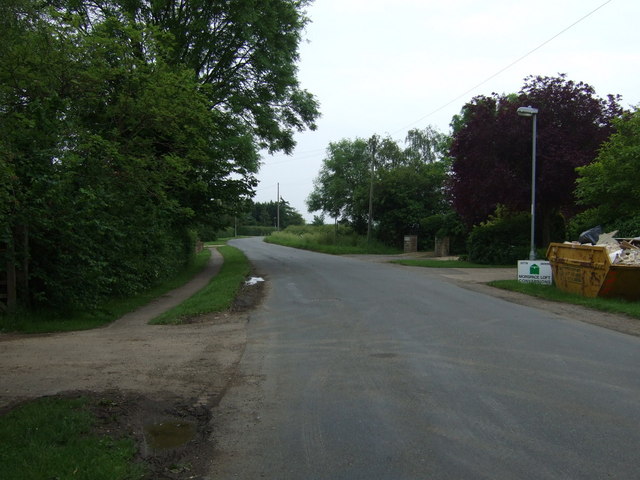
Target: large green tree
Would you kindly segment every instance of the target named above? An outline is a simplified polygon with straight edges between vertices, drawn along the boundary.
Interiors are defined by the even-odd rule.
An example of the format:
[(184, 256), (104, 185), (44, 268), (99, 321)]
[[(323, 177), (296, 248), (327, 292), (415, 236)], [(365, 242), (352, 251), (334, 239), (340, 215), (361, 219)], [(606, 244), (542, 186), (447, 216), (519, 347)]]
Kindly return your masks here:
[(329, 143), (326, 156), (318, 176), (314, 182), (314, 189), (306, 201), (310, 212), (319, 211), (325, 212), (334, 218), (349, 221), (361, 231), (366, 228), (369, 185), (371, 180), (371, 172), (372, 152), (368, 141), (360, 138), (353, 140), (344, 139), (338, 142)]
[(623, 229), (625, 224), (630, 223), (635, 230), (619, 232), (623, 235), (636, 236), (640, 234), (640, 110), (635, 110), (614, 121), (615, 131), (600, 150), (595, 161), (578, 169), (578, 174), (576, 194), (580, 203), (590, 208), (588, 215), (594, 224), (600, 223), (610, 228)]
[(7, 174), (0, 183), (2, 226), (2, 262), (22, 270), (24, 279), (31, 278), (32, 293), (24, 296), (52, 305), (88, 306), (107, 296), (135, 292), (170, 274), (189, 258), (193, 239), (190, 231), (203, 223), (214, 223), (228, 212), (233, 212), (254, 187), (260, 149), (291, 151), (294, 131), (313, 126), (318, 113), (315, 99), (297, 85), (296, 73), (297, 48), (305, 22), (304, 2), (147, 1), (9, 0), (1, 5), (0, 80), (0, 171)]
[[(64, 118), (69, 102), (65, 94), (71, 83), (74, 71), (72, 57), (74, 48), (54, 26), (50, 19), (37, 9), (35, 3), (29, 0), (8, 0), (0, 5), (0, 172), (0, 195), (2, 199), (0, 210), (0, 275), (7, 283), (8, 307), (15, 307), (17, 296), (28, 296), (28, 284), (30, 251), (29, 242), (33, 232), (32, 225), (47, 215), (48, 208), (53, 197), (50, 187), (56, 183), (57, 156), (62, 138), (68, 138), (68, 130)], [(22, 278), (16, 278), (17, 270)]]
[(431, 216), (444, 213), (446, 209), (446, 204), (444, 192), (447, 170), (446, 164), (440, 160), (432, 163), (416, 162), (410, 165), (404, 165), (391, 169), (381, 170), (374, 187), (374, 207), (375, 217), (378, 224), (378, 237), (386, 243), (400, 246), (404, 235), (416, 233), (422, 220)]
[(431, 127), (424, 130), (413, 130), (408, 134), (405, 149), (390, 137), (380, 138), (375, 135), (368, 139), (345, 140), (330, 144), (321, 170), (315, 182), (314, 189), (307, 202), (310, 211), (319, 211), (350, 222), (357, 232), (364, 233), (367, 229), (370, 195), (372, 191), (372, 216), (377, 226), (378, 236), (389, 244), (399, 244), (404, 234), (416, 229), (423, 218), (442, 213), (445, 208), (444, 186), (448, 170), (448, 163), (442, 159), (447, 138)]
[(247, 225), (253, 225), (268, 226), (272, 227), (277, 225), (277, 219), (280, 218), (280, 228), (283, 229), (290, 225), (301, 225), (305, 224), (303, 216), (285, 200), (281, 199), (279, 203), (274, 201), (264, 202), (251, 202), (250, 207), (250, 211), (246, 219)]
[[(311, 0), (237, 0), (232, 2), (220, 0), (99, 0), (90, 1), (63, 0), (61, 10), (78, 14), (83, 18), (84, 28), (91, 28), (94, 22), (112, 18), (124, 25), (143, 25), (152, 29), (155, 38), (163, 42), (165, 47), (162, 51), (152, 51), (154, 56), (161, 55), (168, 64), (184, 66), (194, 71), (203, 86), (212, 108), (220, 114), (220, 119), (225, 128), (237, 127), (242, 134), (250, 133), (258, 146), (272, 152), (281, 150), (290, 153), (295, 145), (293, 137), (295, 132), (307, 128), (315, 129), (314, 121), (318, 115), (318, 104), (312, 95), (300, 87), (297, 77), (298, 48), (303, 30), (308, 21), (304, 10)], [(148, 52), (144, 36), (133, 40), (133, 47), (143, 54)]]

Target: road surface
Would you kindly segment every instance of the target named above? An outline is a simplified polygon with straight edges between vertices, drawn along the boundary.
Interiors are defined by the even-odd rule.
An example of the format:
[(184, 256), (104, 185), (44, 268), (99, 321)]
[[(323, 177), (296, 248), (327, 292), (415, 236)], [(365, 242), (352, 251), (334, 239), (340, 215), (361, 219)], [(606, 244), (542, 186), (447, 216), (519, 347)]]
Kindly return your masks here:
[(640, 479), (640, 339), (455, 286), (426, 270), (312, 253), (263, 243), (258, 239), (243, 239), (231, 243), (244, 251), (269, 284), (269, 292), (262, 306), (250, 316), (248, 341), (236, 384), (229, 389), (213, 423), (217, 444), (210, 477), (218, 479), (445, 479)]

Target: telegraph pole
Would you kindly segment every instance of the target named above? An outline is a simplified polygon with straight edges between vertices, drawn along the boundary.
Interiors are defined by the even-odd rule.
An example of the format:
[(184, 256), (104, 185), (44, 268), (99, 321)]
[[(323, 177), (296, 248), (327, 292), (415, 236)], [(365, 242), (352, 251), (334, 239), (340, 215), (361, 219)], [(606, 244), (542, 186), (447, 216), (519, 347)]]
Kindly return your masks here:
[(277, 231), (281, 230), (280, 229), (280, 200), (279, 185), (279, 181), (277, 184)]
[(373, 188), (374, 172), (375, 158), (377, 143), (377, 136), (373, 135), (369, 141), (369, 145), (371, 150), (371, 157), (370, 178), (369, 201), (368, 225), (367, 234), (367, 243), (370, 243), (371, 235), (372, 224), (373, 202)]

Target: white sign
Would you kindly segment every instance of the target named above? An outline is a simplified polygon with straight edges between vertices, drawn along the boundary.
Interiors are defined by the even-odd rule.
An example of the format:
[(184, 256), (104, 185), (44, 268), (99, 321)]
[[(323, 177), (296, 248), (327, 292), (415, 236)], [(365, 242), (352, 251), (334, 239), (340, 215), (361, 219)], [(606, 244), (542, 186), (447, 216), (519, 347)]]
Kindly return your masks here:
[(548, 285), (552, 285), (552, 269), (549, 261), (527, 260), (520, 260), (518, 263), (518, 281), (522, 283), (535, 283)]

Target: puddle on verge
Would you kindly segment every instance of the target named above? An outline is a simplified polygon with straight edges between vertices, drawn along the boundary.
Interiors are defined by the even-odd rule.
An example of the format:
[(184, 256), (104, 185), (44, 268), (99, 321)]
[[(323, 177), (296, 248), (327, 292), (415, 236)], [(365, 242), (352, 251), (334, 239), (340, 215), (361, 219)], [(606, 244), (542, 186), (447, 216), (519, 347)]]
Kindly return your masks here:
[(144, 433), (147, 445), (154, 450), (162, 450), (174, 448), (181, 446), (187, 443), (196, 436), (197, 429), (195, 424), (184, 420), (168, 420), (157, 423), (144, 425)]

